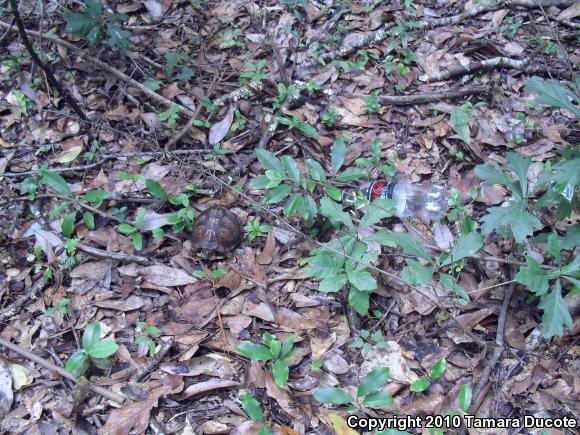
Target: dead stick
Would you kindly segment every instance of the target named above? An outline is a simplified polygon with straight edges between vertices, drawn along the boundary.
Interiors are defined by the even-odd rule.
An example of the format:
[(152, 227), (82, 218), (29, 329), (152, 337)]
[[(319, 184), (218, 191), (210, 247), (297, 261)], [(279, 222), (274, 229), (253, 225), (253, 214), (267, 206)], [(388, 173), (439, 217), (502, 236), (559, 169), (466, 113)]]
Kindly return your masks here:
[(36, 299), (39, 292), (43, 289), (46, 284), (43, 279), (40, 279), (34, 283), (25, 295), (18, 298), (14, 303), (0, 311), (0, 323), (12, 316), (16, 314), (18, 310), (31, 300)]
[(427, 92), (411, 95), (397, 95), (393, 96), (387, 95), (379, 96), (378, 99), (379, 104), (384, 105), (409, 105), (447, 100), (473, 95), (484, 94), (488, 93), (490, 89), (488, 86), (471, 86), (458, 89), (451, 89), (440, 91)]
[(150, 260), (145, 257), (114, 252), (99, 249), (79, 242), (76, 246), (77, 249), (91, 256), (98, 258), (108, 259), (126, 262), (134, 262), (138, 264), (145, 265), (150, 265)]
[[(49, 362), (33, 353), (23, 349), (17, 345), (0, 338), (0, 345), (5, 347), (40, 365), (49, 370), (56, 372), (61, 376), (74, 382), (75, 384), (79, 382), (72, 374), (61, 368)], [(100, 395), (121, 405), (125, 402), (125, 397), (99, 386), (91, 384), (89, 388), (92, 391)]]

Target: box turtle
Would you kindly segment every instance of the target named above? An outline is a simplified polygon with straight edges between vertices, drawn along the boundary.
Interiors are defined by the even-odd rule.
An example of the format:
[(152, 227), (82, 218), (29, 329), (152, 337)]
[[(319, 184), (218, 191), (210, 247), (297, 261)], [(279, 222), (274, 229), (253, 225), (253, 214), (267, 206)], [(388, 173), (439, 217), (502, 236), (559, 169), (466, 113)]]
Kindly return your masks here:
[(192, 241), (194, 249), (201, 249), (207, 251), (212, 251), (223, 254), (233, 250), (239, 244), (242, 234), (242, 225), (237, 215), (222, 206), (212, 206), (207, 209), (198, 216), (193, 226)]

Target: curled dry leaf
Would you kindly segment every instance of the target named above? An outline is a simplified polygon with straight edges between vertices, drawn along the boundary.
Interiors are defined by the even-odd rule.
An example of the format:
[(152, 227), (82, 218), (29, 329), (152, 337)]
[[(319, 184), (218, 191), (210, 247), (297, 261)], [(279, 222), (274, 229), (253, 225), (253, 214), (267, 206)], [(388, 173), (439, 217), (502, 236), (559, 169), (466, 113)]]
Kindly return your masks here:
[(185, 285), (195, 283), (197, 279), (180, 269), (175, 268), (159, 264), (151, 266), (144, 267), (139, 270), (139, 274), (146, 280), (154, 284), (168, 287)]
[(93, 304), (101, 308), (116, 310), (121, 311), (132, 311), (137, 309), (143, 306), (144, 302), (143, 298), (133, 295), (125, 300), (113, 300), (95, 301)]
[(361, 379), (373, 370), (377, 368), (386, 367), (390, 368), (390, 377), (393, 381), (404, 384), (411, 384), (419, 378), (414, 372), (410, 370), (401, 352), (401, 349), (397, 343), (389, 340), (386, 347), (382, 349), (375, 345), (369, 352), (364, 355), (364, 360), (360, 368), (360, 375)]
[(214, 145), (222, 141), (228, 133), (233, 121), (234, 117), (234, 106), (230, 105), (227, 110), (226, 114), (223, 119), (216, 123), (212, 125), (210, 129), (209, 136), (208, 140), (210, 145)]
[(240, 383), (232, 380), (224, 379), (210, 379), (210, 380), (191, 385), (185, 390), (183, 400), (197, 395), (203, 393), (214, 390), (227, 388), (236, 387), (240, 385)]

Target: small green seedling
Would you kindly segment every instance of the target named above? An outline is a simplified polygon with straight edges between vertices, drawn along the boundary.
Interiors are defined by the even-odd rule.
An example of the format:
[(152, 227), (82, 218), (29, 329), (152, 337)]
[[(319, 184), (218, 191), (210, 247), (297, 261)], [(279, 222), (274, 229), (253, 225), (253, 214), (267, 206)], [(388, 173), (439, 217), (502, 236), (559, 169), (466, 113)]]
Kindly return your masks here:
[(137, 250), (141, 250), (143, 247), (143, 237), (139, 229), (143, 226), (145, 218), (146, 209), (140, 208), (136, 215), (135, 221), (133, 225), (126, 223), (122, 223), (117, 226), (117, 230), (118, 232), (128, 236), (133, 242), (133, 247)]
[(91, 362), (97, 367), (103, 369), (110, 368), (111, 364), (109, 357), (115, 353), (118, 349), (118, 345), (114, 342), (109, 340), (101, 340), (100, 335), (101, 331), (99, 322), (94, 322), (87, 325), (82, 340), (82, 349), (69, 357), (66, 363), (66, 370), (78, 378), (84, 374), (89, 369)]
[(430, 386), (431, 382), (436, 380), (440, 378), (443, 374), (445, 370), (446, 366), (446, 362), (445, 358), (440, 358), (434, 365), (431, 370), (430, 375), (430, 380), (425, 378), (420, 378), (411, 384), (410, 389), (413, 392), (421, 392), (425, 390)]
[(330, 128), (334, 126), (335, 122), (337, 121), (340, 116), (336, 109), (337, 108), (332, 107), (321, 115), (321, 120), (326, 126)]
[(171, 131), (174, 129), (176, 125), (178, 117), (179, 108), (176, 104), (172, 104), (168, 110), (160, 113), (158, 115), (160, 121), (167, 121), (167, 125)]
[(283, 102), (290, 96), (296, 93), (296, 89), (295, 85), (284, 86), (284, 83), (278, 83), (278, 91), (279, 95), (273, 99), (273, 109), (277, 109), (281, 107)]
[(161, 330), (155, 326), (149, 325), (145, 322), (138, 322), (137, 326), (140, 331), (145, 334), (138, 336), (135, 342), (138, 345), (146, 343), (149, 349), (149, 353), (151, 357), (155, 355), (156, 348), (154, 339), (150, 335), (158, 334), (161, 333)]
[(57, 310), (63, 316), (68, 314), (68, 306), (71, 301), (71, 300), (67, 298), (64, 298), (59, 301), (53, 301), (52, 303), (52, 307), (48, 308), (43, 314), (48, 317), (52, 316)]
[(378, 112), (381, 106), (378, 101), (379, 90), (374, 90), (371, 94), (364, 98), (363, 108), (364, 108), (367, 113), (367, 114), (372, 115)]
[(244, 85), (250, 81), (259, 82), (269, 77), (265, 74), (262, 71), (266, 64), (266, 59), (261, 59), (255, 64), (250, 62), (246, 63), (246, 70), (240, 74), (240, 79)]
[[(264, 422), (264, 414), (262, 409), (259, 403), (253, 396), (247, 394), (242, 397), (242, 407), (248, 416), (254, 421), (260, 423)], [(272, 433), (267, 426), (263, 426), (259, 432), (259, 435), (271, 435)]]
[(306, 135), (312, 137), (318, 136), (318, 132), (317, 132), (316, 128), (307, 122), (301, 121), (298, 117), (294, 115), (291, 119), (285, 117), (279, 116), (275, 118), (278, 123), (288, 126), (290, 130), (296, 128)]
[(193, 271), (192, 275), (200, 279), (208, 279), (214, 282), (218, 280), (227, 274), (226, 270), (221, 268), (217, 268), (216, 270), (210, 271), (199, 270)]
[(247, 238), (248, 236), (248, 241), (252, 241), (254, 238), (266, 235), (272, 228), (270, 225), (260, 224), (260, 218), (255, 218), (249, 222), (249, 225), (244, 226), (244, 230), (248, 232)]
[(286, 388), (289, 375), (289, 368), (286, 361), (299, 352), (299, 348), (292, 347), (296, 336), (291, 335), (283, 343), (274, 336), (268, 333), (263, 333), (263, 341), (269, 347), (245, 341), (241, 343), (236, 349), (238, 353), (252, 360), (263, 361), (274, 361), (272, 365), (272, 371), (275, 382), (280, 388)]

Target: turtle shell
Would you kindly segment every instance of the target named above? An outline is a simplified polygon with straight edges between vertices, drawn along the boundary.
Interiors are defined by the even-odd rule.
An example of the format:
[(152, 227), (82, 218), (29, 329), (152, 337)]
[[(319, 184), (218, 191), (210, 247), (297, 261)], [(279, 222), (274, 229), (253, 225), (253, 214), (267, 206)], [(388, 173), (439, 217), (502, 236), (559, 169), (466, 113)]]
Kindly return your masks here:
[(233, 250), (239, 244), (242, 234), (242, 225), (237, 215), (222, 206), (214, 206), (207, 209), (198, 216), (193, 227), (192, 240), (194, 248), (223, 253)]

